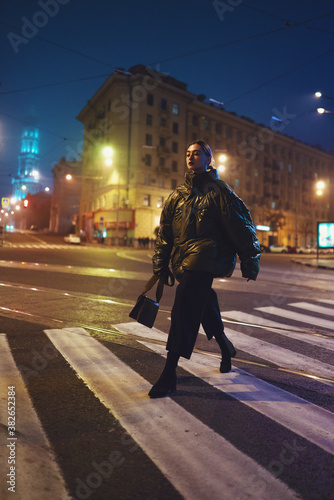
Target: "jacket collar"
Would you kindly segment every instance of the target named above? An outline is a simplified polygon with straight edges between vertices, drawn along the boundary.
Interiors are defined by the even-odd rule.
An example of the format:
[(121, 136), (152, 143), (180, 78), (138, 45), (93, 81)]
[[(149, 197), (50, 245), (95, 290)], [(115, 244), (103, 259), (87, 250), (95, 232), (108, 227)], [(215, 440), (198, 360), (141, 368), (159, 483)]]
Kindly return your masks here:
[(187, 189), (191, 190), (195, 187), (201, 188), (199, 187), (213, 180), (218, 180), (219, 178), (218, 172), (215, 168), (210, 167), (207, 171), (199, 174), (193, 173), (195, 172), (191, 171), (186, 172), (185, 177), (184, 185)]

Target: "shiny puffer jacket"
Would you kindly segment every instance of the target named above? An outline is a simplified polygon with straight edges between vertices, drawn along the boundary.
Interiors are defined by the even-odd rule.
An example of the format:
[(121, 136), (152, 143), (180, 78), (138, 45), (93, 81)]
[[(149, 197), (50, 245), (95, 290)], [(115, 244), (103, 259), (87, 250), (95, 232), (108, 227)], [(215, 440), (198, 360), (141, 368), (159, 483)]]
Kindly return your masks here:
[(174, 275), (179, 281), (185, 270), (191, 270), (207, 272), (216, 277), (228, 277), (232, 275), (236, 260), (236, 253), (239, 256), (242, 276), (249, 279), (255, 280), (259, 271), (260, 247), (249, 211), (243, 202), (225, 182), (220, 180), (216, 169), (212, 169), (198, 175), (187, 171), (184, 183), (171, 193), (166, 201), (161, 215), (160, 226), (153, 258), (153, 270), (155, 274), (164, 273), (170, 264)]

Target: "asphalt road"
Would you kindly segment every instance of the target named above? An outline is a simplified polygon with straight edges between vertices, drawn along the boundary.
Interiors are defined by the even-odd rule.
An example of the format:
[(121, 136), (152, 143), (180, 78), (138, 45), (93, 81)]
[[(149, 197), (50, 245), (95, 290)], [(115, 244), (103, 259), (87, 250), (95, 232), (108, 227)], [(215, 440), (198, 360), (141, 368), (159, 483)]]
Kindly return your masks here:
[[(238, 351), (230, 374), (219, 374), (219, 349), (200, 332), (192, 360), (181, 361), (178, 370), (178, 390), (175, 396), (153, 401), (146, 394), (164, 366), (165, 344), (175, 289), (165, 288), (154, 329), (143, 328), (127, 316), (151, 273), (151, 249), (132, 249), (65, 245), (58, 237), (29, 233), (8, 235), (7, 245), (0, 249), (1, 331), (0, 367), (1, 421), (0, 470), (1, 498), (11, 498), (10, 484), (3, 478), (12, 479), (18, 499), (63, 498), (120, 499), (237, 499), (280, 498), (331, 499), (333, 490), (333, 389), (334, 271), (309, 268), (292, 264), (290, 255), (262, 255), (260, 276), (255, 284), (242, 279), (238, 268), (231, 279), (215, 281), (227, 334), (235, 344)], [(14, 436), (8, 433), (15, 417)]]

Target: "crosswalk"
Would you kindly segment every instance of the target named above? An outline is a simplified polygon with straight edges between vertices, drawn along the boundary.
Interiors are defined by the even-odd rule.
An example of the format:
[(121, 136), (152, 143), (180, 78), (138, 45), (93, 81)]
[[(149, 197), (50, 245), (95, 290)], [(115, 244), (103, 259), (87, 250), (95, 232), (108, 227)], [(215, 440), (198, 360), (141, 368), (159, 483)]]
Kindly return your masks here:
[(86, 249), (90, 247), (83, 245), (68, 244), (64, 244), (32, 243), (17, 243), (5, 242), (4, 247), (14, 248), (27, 249), (76, 249), (80, 248), (81, 249)]
[[(112, 330), (120, 333), (118, 343), (102, 342), (83, 328), (45, 329), (44, 334), (57, 352), (75, 373), (84, 388), (88, 389), (131, 438), (174, 491), (168, 496), (158, 492), (149, 496), (153, 500), (181, 498), (192, 500), (239, 500), (317, 498), (330, 499), (333, 491), (331, 468), (334, 452), (334, 415), (313, 397), (301, 396), (293, 389), (254, 374), (236, 358), (230, 373), (222, 374), (218, 371), (219, 357), (197, 348), (190, 360), (179, 359), (179, 391), (176, 396), (151, 401), (147, 395), (151, 385), (149, 363), (165, 357), (166, 333), (154, 327), (150, 329), (133, 321), (112, 324)], [(334, 375), (331, 355), (333, 350), (333, 304), (330, 300), (306, 302), (292, 302), (281, 308), (265, 306), (255, 307), (250, 314), (236, 310), (224, 311), (222, 315), (227, 324), (226, 333), (240, 353), (246, 353), (266, 364), (316, 383), (326, 395), (333, 395)], [(60, 467), (55, 445), (46, 434), (28, 391), (27, 381), (22, 378), (8, 343), (6, 333), (0, 335), (1, 444), (9, 440), (5, 416), (7, 409), (7, 387), (15, 385), (25, 417), (17, 420), (17, 466), (21, 479), (17, 484), (17, 499), (53, 498), (57, 499), (76, 498), (131, 498), (113, 494), (113, 482), (101, 468), (87, 476), (89, 480), (84, 483), (76, 477), (71, 481)], [(8, 472), (8, 466), (2, 445), (0, 451), (0, 481)], [(11, 498), (3, 480), (0, 491), (1, 498)], [(328, 355), (323, 360), (312, 355), (317, 348)], [(136, 360), (131, 364), (126, 352), (136, 349)], [(291, 345), (303, 346), (303, 354), (297, 349), (292, 349)], [(194, 405), (194, 398), (203, 398), (202, 404)], [(109, 494), (102, 487), (104, 482), (110, 485)], [(135, 343), (127, 344), (125, 339), (130, 339)], [(137, 499), (146, 498), (138, 493)], [(201, 329), (200, 339), (205, 337)], [(198, 381), (195, 389), (192, 381)]]

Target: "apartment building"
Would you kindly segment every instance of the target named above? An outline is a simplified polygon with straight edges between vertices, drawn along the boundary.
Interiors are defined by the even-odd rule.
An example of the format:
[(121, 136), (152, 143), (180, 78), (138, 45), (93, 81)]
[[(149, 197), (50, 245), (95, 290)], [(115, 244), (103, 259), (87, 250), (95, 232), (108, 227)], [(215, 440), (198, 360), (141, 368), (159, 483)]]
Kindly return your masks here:
[[(86, 233), (88, 239), (101, 238), (111, 244), (134, 244), (140, 238), (154, 238), (164, 201), (175, 187), (182, 183), (186, 169), (185, 154), (188, 143), (201, 137), (211, 145), (221, 179), (225, 180), (247, 204), (256, 225), (270, 226), (270, 231), (259, 233), (260, 242), (266, 245), (275, 242), (294, 246), (315, 244), (317, 221), (333, 220), (334, 214), (332, 199), (334, 180), (334, 156), (298, 141), (270, 128), (255, 123), (249, 119), (224, 110), (219, 103), (207, 101), (204, 95), (197, 95), (189, 92), (185, 83), (141, 65), (137, 65), (127, 71), (117, 70), (105, 81), (76, 117), (84, 124), (84, 144), (82, 166), (82, 190), (79, 215), (79, 228)], [(324, 182), (321, 195), (317, 195), (316, 182)]]

